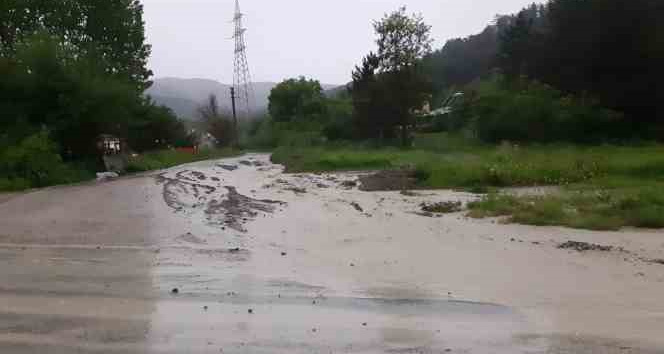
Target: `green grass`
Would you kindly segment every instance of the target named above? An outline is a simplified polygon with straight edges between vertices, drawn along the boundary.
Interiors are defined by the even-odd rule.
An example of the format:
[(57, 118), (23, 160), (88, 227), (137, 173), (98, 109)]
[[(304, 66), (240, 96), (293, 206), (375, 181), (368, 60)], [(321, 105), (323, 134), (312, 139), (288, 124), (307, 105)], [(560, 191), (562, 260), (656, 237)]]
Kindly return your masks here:
[(230, 149), (216, 149), (212, 150), (203, 150), (195, 155), (189, 153), (172, 150), (165, 150), (149, 152), (131, 158), (127, 167), (127, 172), (142, 172), (163, 169), (179, 165), (198, 161), (228, 157), (237, 155), (240, 152)]
[(613, 230), (626, 226), (664, 228), (664, 146), (655, 144), (636, 146), (596, 146), (550, 145), (517, 146), (506, 144), (492, 146), (459, 137), (440, 133), (418, 135), (413, 149), (367, 147), (362, 145), (303, 147), (282, 147), (275, 150), (272, 161), (286, 165), (288, 172), (397, 169), (404, 167), (415, 168), (421, 188), (448, 188), (480, 193), (486, 193), (502, 187), (561, 186), (561, 194), (538, 197), (511, 197), (492, 194), (482, 202), (474, 204), (470, 213), (476, 217), (507, 215), (512, 222), (536, 225), (560, 225), (588, 229)]
[(478, 201), (469, 204), (469, 216), (477, 218), (507, 216), (506, 221), (523, 224), (543, 226), (561, 225), (576, 228), (596, 230), (617, 230), (625, 226), (649, 228), (664, 228), (664, 189), (650, 187), (637, 192), (620, 190), (611, 192), (586, 191), (582, 192), (575, 191), (569, 192), (564, 192), (559, 195), (552, 195), (532, 197), (517, 197), (509, 195), (493, 193)]
[(517, 147), (508, 145), (488, 146), (470, 142), (463, 146), (458, 137), (450, 137), (445, 134), (425, 134), (417, 137), (414, 149), (404, 150), (393, 148), (368, 148), (361, 146), (307, 147), (283, 147), (276, 149), (273, 155), (273, 161), (286, 165), (288, 172), (353, 170), (358, 169), (387, 169), (408, 166), (413, 167), (424, 175), (423, 187), (440, 188), (469, 188), (552, 185), (569, 186), (588, 184), (617, 187), (634, 185), (635, 181), (664, 181), (664, 146), (657, 145), (642, 147), (620, 147), (614, 146), (584, 147), (564, 145), (548, 145)]

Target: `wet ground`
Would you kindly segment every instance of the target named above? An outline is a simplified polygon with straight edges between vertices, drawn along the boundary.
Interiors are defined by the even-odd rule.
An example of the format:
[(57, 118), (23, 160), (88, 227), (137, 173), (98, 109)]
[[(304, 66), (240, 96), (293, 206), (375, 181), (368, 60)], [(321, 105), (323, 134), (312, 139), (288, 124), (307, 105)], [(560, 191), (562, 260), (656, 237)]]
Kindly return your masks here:
[[(357, 182), (364, 173), (284, 175), (280, 166), (270, 164), (268, 155), (252, 155), (193, 164), (143, 176), (69, 187), (59, 187), (0, 197), (0, 353), (607, 353), (664, 353), (664, 265), (649, 260), (664, 259), (664, 232), (627, 230), (611, 233), (504, 225), (495, 220), (469, 220), (460, 211), (446, 214), (422, 213), (421, 206), (444, 202), (467, 202), (476, 196), (445, 191), (389, 192), (363, 192)], [(570, 243), (579, 247), (558, 248), (567, 241), (589, 243)]]

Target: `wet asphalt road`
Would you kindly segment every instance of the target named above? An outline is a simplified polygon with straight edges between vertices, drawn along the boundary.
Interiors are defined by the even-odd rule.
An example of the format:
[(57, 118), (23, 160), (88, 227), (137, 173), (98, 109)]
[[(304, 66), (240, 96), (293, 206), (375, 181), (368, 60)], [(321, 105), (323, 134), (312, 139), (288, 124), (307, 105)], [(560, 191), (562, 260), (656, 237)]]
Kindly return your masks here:
[[(261, 154), (247, 157), (182, 166), (157, 175), (123, 179), (106, 183), (57, 188), (11, 196), (0, 205), (0, 299), (0, 353), (510, 353), (663, 353), (657, 343), (639, 339), (640, 329), (626, 338), (554, 331), (547, 315), (535, 315), (525, 306), (478, 300), (472, 273), (450, 269), (475, 256), (478, 270), (495, 268), (500, 261), (492, 262), (493, 246), (447, 244), (441, 247), (439, 239), (425, 237), (440, 221), (414, 215), (407, 210), (420, 201), (405, 202), (399, 194), (368, 194), (341, 186), (346, 176), (285, 176)], [(501, 280), (517, 271), (486, 271), (486, 300), (501, 299), (501, 287), (521, 287)], [(662, 314), (656, 311), (642, 319), (654, 333), (664, 333)], [(641, 309), (629, 307), (624, 313), (627, 320)], [(361, 213), (349, 204), (355, 200), (366, 207)], [(663, 289), (655, 280), (644, 291)], [(453, 197), (462, 200), (472, 197), (453, 193)]]

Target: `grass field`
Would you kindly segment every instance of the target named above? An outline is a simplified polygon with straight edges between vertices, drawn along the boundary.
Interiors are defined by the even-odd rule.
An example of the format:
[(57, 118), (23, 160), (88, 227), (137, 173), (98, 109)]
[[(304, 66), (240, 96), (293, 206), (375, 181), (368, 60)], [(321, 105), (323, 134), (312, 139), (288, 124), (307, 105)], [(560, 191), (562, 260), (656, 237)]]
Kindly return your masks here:
[(414, 168), (422, 188), (448, 188), (480, 192), (496, 190), (501, 187), (562, 186), (560, 194), (535, 197), (517, 197), (491, 193), (481, 202), (470, 204), (470, 215), (475, 217), (506, 216), (513, 222), (537, 225), (562, 225), (579, 228), (614, 230), (624, 226), (664, 228), (664, 146), (654, 144), (638, 146), (595, 146), (591, 147), (563, 145), (515, 146), (506, 144), (491, 146), (444, 134), (427, 134), (416, 137), (414, 149), (405, 150), (394, 148), (369, 148), (361, 145), (349, 146), (294, 148), (278, 148), (273, 155), (273, 161), (286, 165), (289, 172)]
[(198, 161), (228, 157), (237, 155), (241, 152), (231, 149), (216, 149), (212, 150), (203, 150), (195, 155), (189, 153), (172, 150), (165, 150), (149, 152), (130, 158), (127, 169), (127, 173), (140, 172), (163, 169), (179, 165)]

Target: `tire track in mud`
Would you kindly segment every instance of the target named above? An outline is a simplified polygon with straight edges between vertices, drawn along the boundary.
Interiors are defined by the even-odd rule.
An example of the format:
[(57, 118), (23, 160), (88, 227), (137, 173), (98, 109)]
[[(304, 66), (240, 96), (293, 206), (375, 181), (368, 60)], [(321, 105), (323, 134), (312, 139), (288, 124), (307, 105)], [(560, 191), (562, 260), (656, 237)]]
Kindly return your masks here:
[[(277, 206), (286, 205), (286, 202), (265, 199), (259, 200), (238, 193), (236, 188), (231, 186), (224, 186), (227, 190), (226, 199), (219, 201), (213, 199), (209, 202), (205, 212), (208, 216), (208, 222), (225, 225), (237, 231), (246, 232), (243, 226), (243, 222), (256, 218), (260, 212), (267, 213), (272, 213), (276, 210)], [(216, 216), (217, 220), (214, 220)]]
[(184, 170), (176, 173), (173, 179), (164, 173), (157, 175), (155, 179), (158, 185), (162, 185), (162, 196), (166, 204), (176, 212), (183, 212), (195, 210), (203, 210), (208, 223), (223, 229), (227, 227), (239, 232), (246, 232), (245, 223), (258, 217), (260, 213), (271, 214), (280, 206), (288, 204), (281, 201), (262, 199), (255, 199), (239, 193), (235, 186), (223, 186), (227, 192), (218, 197), (212, 195), (220, 190), (216, 187), (200, 183), (208, 179), (206, 175), (199, 171)]

